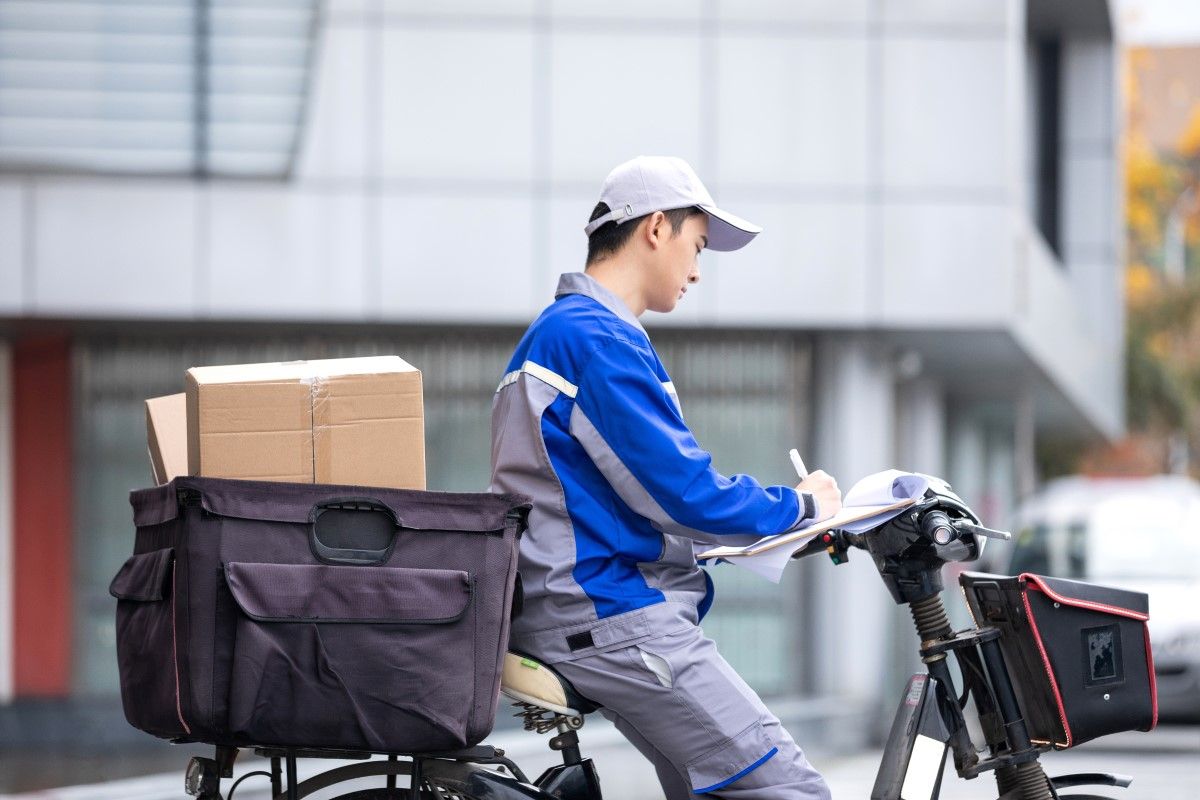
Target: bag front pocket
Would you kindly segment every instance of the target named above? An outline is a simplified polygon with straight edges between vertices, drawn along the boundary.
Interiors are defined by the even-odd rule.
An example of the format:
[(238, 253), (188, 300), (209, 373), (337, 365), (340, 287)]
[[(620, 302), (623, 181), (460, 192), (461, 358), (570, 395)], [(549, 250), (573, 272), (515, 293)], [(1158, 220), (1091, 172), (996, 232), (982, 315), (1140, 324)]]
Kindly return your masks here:
[(178, 738), (190, 733), (180, 711), (174, 616), (174, 548), (167, 548), (130, 556), (109, 585), (109, 593), (118, 599), (116, 617), (116, 640), (123, 707), (127, 720), (135, 727), (162, 738)]
[(236, 736), (253, 743), (402, 752), (463, 748), (474, 697), (475, 637), (470, 574), (457, 570), (250, 563), (228, 563), (224, 575), (238, 610), (229, 700), (229, 730)]

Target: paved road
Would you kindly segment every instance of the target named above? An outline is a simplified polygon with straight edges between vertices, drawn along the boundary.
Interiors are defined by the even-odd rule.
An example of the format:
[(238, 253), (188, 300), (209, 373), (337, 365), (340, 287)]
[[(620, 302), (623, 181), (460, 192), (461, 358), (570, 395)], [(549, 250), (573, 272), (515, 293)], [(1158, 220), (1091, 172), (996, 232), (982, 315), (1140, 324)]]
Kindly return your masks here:
[[(1124, 734), (1044, 757), (1048, 772), (1053, 775), (1075, 772), (1118, 772), (1134, 776), (1134, 783), (1129, 789), (1110, 789), (1103, 792), (1119, 800), (1194, 800), (1200, 796), (1200, 727), (1162, 728), (1148, 734)], [(594, 719), (583, 732), (585, 752), (599, 764), (606, 797), (610, 800), (662, 800), (651, 767), (602, 720)], [(182, 773), (186, 754), (181, 752), (178, 770), (147, 777), (69, 787), (26, 794), (0, 795), (5, 800), (183, 800)], [(845, 756), (812, 752), (813, 762), (825, 773), (836, 800), (866, 800), (869, 796), (880, 755), (876, 750)], [(504, 748), (533, 777), (556, 759), (545, 746), (546, 738), (514, 731), (488, 740)], [(987, 776), (971, 781), (961, 781), (949, 775), (942, 792), (943, 800), (995, 800), (994, 781)], [(251, 777), (237, 792), (235, 800), (268, 800), (265, 780)], [(251, 758), (239, 762), (237, 776), (263, 767), (263, 761)], [(333, 765), (327, 762), (303, 762), (301, 778)], [(380, 785), (379, 779), (340, 786), (338, 793)]]
[[(1086, 744), (1068, 751), (1048, 754), (1042, 758), (1048, 775), (1088, 772), (1122, 773), (1134, 777), (1132, 785), (1125, 789), (1099, 787), (1079, 790), (1099, 793), (1121, 800), (1195, 800), (1200, 797), (1200, 727), (1174, 728), (1163, 727), (1149, 733), (1120, 734)], [(845, 759), (831, 759), (819, 765), (825, 772), (835, 798), (869, 798), (880, 754), (876, 751)], [(994, 778), (987, 776), (965, 782), (953, 775), (952, 767), (948, 767), (941, 796), (945, 800), (996, 800)]]

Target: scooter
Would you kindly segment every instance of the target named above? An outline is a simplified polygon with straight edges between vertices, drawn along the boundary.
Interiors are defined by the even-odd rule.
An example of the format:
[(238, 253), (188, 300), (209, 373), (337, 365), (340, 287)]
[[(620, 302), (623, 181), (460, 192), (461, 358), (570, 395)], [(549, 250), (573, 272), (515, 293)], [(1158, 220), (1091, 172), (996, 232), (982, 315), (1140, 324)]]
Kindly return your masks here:
[[(1130, 777), (1097, 773), (1047, 777), (1038, 758), (1055, 744), (1031, 738), (1003, 652), (1001, 627), (985, 624), (954, 632), (943, 602), (942, 568), (951, 563), (978, 560), (988, 539), (1008, 539), (1010, 534), (987, 528), (946, 483), (933, 477), (923, 498), (899, 515), (864, 533), (830, 530), (809, 540), (792, 558), (827, 554), (835, 564), (846, 564), (851, 550), (863, 550), (871, 557), (895, 603), (909, 606), (918, 636), (918, 651), (927, 671), (909, 678), (891, 727), (871, 795), (872, 800), (938, 800), (948, 751), (958, 777), (969, 780), (993, 772), (1000, 800), (1107, 800), (1095, 794), (1061, 794), (1059, 790), (1086, 785), (1129, 786)], [(366, 760), (373, 754), (257, 747), (255, 752), (270, 759), (270, 770), (249, 774), (269, 777), (274, 800), (297, 800), (344, 781), (372, 776), (386, 777), (386, 786), (343, 794), (336, 800), (521, 800), (602, 800), (601, 787), (594, 761), (582, 755), (578, 732), (598, 706), (578, 693), (552, 666), (513, 651), (507, 654), (501, 691), (513, 701), (527, 731), (552, 735), (548, 744), (563, 760), (532, 780), (499, 749), (485, 744), (455, 752), (388, 754), (387, 760)], [(231, 777), (235, 748), (218, 748), (215, 759), (192, 759), (186, 781), (187, 792), (204, 800), (220, 800), (220, 778)], [(298, 782), (296, 760), (307, 757), (358, 759), (362, 762), (338, 767)], [(964, 713), (972, 705), (984, 743), (976, 747)], [(964, 687), (959, 693), (949, 660), (955, 660)], [(226, 800), (233, 800), (236, 784), (232, 786)]]

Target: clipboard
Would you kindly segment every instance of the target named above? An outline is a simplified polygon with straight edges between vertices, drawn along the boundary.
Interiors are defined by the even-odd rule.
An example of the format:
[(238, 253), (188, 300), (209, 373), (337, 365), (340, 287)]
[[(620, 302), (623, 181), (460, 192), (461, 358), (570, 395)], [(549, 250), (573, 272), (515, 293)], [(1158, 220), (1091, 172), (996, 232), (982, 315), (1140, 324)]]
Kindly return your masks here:
[(795, 544), (797, 549), (815, 536), (873, 516), (903, 508), (916, 504), (919, 498), (907, 498), (888, 504), (845, 507), (837, 514), (817, 524), (801, 529), (763, 538), (749, 545), (742, 547), (718, 546), (697, 555), (699, 559), (715, 558), (730, 559), (759, 555), (777, 548)]

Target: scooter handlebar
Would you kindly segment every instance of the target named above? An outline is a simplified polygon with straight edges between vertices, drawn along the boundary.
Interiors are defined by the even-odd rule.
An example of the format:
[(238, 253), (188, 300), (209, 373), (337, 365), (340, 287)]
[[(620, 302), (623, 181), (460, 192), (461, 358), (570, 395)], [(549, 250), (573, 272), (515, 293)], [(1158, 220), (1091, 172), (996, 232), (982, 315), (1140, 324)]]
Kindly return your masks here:
[(1011, 540), (1011, 535), (1009, 532), (993, 529), (978, 525), (973, 524), (965, 520), (955, 520), (950, 523), (961, 534), (972, 534), (976, 536), (997, 539), (1005, 541)]

